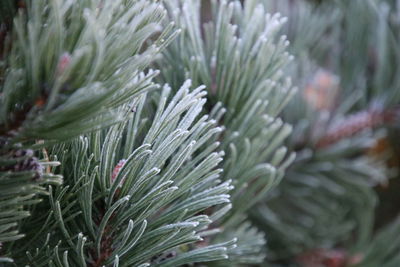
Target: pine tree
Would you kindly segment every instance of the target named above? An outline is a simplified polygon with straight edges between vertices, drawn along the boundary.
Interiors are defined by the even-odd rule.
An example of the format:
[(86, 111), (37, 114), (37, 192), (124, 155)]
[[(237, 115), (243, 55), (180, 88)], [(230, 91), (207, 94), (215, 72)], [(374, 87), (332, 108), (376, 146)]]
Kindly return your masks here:
[(246, 210), (251, 207), (279, 182), (294, 157), (281, 145), (292, 129), (277, 117), (293, 93), (290, 82), (283, 74), (282, 69), (291, 58), (286, 51), (287, 41), (276, 34), (284, 20), (278, 16), (269, 16), (257, 1), (212, 3), (212, 22), (208, 22), (203, 30), (199, 3), (194, 1), (180, 1), (123, 0), (113, 1), (91, 0), (71, 1), (51, 0), (21, 1), (8, 0), (1, 4), (0, 63), (0, 142), (0, 262), (13, 266), (175, 266), (205, 262), (229, 266), (263, 262), (264, 236), (246, 220)]
[(376, 192), (390, 186), (394, 170), (399, 167), (395, 146), (399, 123), (400, 7), (396, 0), (347, 1), (237, 0), (3, 0), (0, 6), (0, 266), (11, 266), (262, 266), (349, 267), (394, 267), (400, 265), (400, 220), (397, 215), (381, 221), (376, 210), (381, 196)]

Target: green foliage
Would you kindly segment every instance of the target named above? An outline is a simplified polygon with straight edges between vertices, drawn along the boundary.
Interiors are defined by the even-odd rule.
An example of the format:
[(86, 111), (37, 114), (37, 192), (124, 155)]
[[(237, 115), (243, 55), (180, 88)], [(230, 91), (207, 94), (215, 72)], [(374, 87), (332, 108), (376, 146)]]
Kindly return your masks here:
[(399, 218), (396, 218), (394, 221), (379, 231), (371, 242), (364, 245), (363, 251), (365, 251), (363, 259), (360, 263), (353, 266), (362, 266), (369, 267), (376, 266), (389, 267), (393, 267), (398, 265), (400, 261), (399, 249), (400, 245), (400, 241), (398, 238), (400, 231), (400, 226)]
[(163, 70), (161, 74), (162, 80), (171, 84), (178, 84), (189, 77), (195, 85), (205, 84), (208, 91), (208, 108), (210, 115), (227, 128), (220, 138), (222, 147), (226, 152), (226, 156), (221, 165), (225, 171), (222, 176), (224, 180), (232, 179), (234, 187), (232, 194), (233, 208), (225, 219), (223, 224), (227, 235), (231, 231), (233, 236), (247, 236), (247, 242), (239, 243), (237, 249), (229, 256), (236, 257), (241, 256), (242, 262), (257, 263), (263, 258), (261, 246), (265, 243), (261, 235), (246, 223), (240, 226), (246, 218), (246, 211), (265, 196), (266, 192), (278, 184), (286, 168), (293, 159), (294, 155), (288, 154), (286, 148), (282, 146), (283, 141), (290, 133), (291, 127), (280, 120), (277, 116), (287, 103), (294, 92), (290, 80), (283, 75), (282, 70), (292, 58), (286, 51), (288, 43), (285, 37), (278, 38), (277, 34), (285, 20), (278, 15), (269, 15), (257, 1), (245, 1), (242, 7), (239, 1), (212, 1), (208, 11), (211, 15), (210, 21), (202, 21), (201, 10), (207, 7), (207, 2), (191, 1), (167, 1), (166, 5), (169, 17), (182, 31), (178, 38), (168, 46), (158, 64)]
[[(264, 257), (264, 236), (246, 220), (246, 211), (279, 182), (293, 157), (282, 145), (292, 128), (277, 117), (293, 94), (290, 81), (281, 71), (291, 58), (285, 51), (288, 43), (284, 37), (278, 39), (277, 34), (284, 21), (279, 15), (270, 16), (256, 1), (212, 3), (213, 21), (206, 24), (203, 38), (199, 2), (132, 0), (107, 1), (93, 0), (76, 1), (38, 0), (18, 4), (12, 29), (7, 27), (10, 42), (1, 59), (0, 123), (1, 127), (0, 192), (0, 223), (1, 260), (16, 266), (177, 266), (201, 262), (227, 266), (260, 263)], [(169, 83), (158, 93), (159, 85), (152, 81), (159, 72), (149, 69), (149, 65), (160, 67), (161, 73), (160, 84)], [(208, 89), (207, 103), (203, 83)], [(191, 80), (195, 89), (190, 89)]]
[[(391, 18), (395, 16), (395, 11), (389, 12), (388, 5), (385, 1), (330, 1), (315, 5), (302, 1), (294, 3), (290, 1), (264, 1), (267, 6), (288, 16), (290, 23), (284, 30), (292, 44), (291, 51), (296, 57), (295, 62), (287, 69), (301, 89), (284, 111), (284, 119), (293, 125), (293, 133), (287, 144), (289, 150), (297, 152), (296, 161), (288, 170), (281, 184), (268, 195), (264, 202), (251, 211), (251, 216), (256, 225), (265, 230), (268, 236), (268, 256), (270, 260), (285, 262), (294, 261), (298, 256), (316, 249), (345, 249), (349, 255), (362, 255), (362, 260), (359, 266), (395, 266), (399, 264), (398, 255), (398, 244), (394, 242), (393, 249), (372, 261), (373, 253), (383, 253), (378, 250), (381, 239), (400, 230), (400, 224), (396, 222), (381, 231), (381, 238), (373, 233), (377, 196), (374, 187), (385, 182), (392, 175), (385, 165), (386, 155), (381, 158), (367, 156), (366, 151), (376, 144), (378, 139), (386, 137), (386, 131), (372, 131), (376, 126), (372, 121), (373, 114), (390, 114), (391, 108), (398, 103), (398, 78), (394, 74), (398, 65), (398, 41), (393, 33), (399, 28)], [(320, 141), (331, 133), (335, 134), (334, 141), (322, 147)], [(325, 84), (315, 84), (315, 80), (322, 71)], [(321, 103), (331, 104), (317, 107), (314, 97)]]
[[(0, 262), (13, 266), (183, 266), (188, 265), (229, 266), (264, 265), (268, 261), (292, 263), (309, 252), (343, 249), (354, 266), (399, 266), (399, 219), (375, 232), (373, 228), (377, 196), (374, 187), (385, 182), (391, 173), (384, 164), (385, 158), (370, 157), (366, 152), (382, 137), (387, 138), (386, 132), (372, 129), (393, 121), (395, 108), (399, 101), (399, 5), (393, 0), (278, 1), (115, 0), (47, 0), (25, 1), (4, 0), (0, 8)], [(289, 22), (279, 14), (271, 15), (266, 11), (279, 11), (290, 18)], [(301, 89), (293, 89), (289, 74)], [(324, 96), (319, 87), (327, 87), (330, 91)]]
[[(1, 232), (0, 242), (12, 241), (22, 237), (19, 222), (28, 216), (34, 208), (34, 204), (40, 201), (35, 195), (48, 195), (45, 184), (61, 184), (61, 176), (52, 174), (51, 166), (59, 165), (56, 154), (50, 162), (47, 155), (48, 146), (63, 140), (67, 140), (81, 134), (108, 126), (122, 120), (121, 113), (116, 109), (121, 105), (131, 102), (134, 97), (158, 87), (150, 80), (158, 73), (154, 71), (143, 72), (153, 58), (169, 41), (155, 40), (152, 45), (145, 42), (161, 31), (160, 23), (165, 13), (160, 5), (146, 1), (118, 1), (103, 3), (96, 1), (28, 1), (25, 8), (20, 8), (14, 20), (12, 33), (8, 33), (11, 41), (11, 48), (5, 51), (0, 63), (2, 76), (0, 91), (1, 158), (0, 162), (1, 200), (0, 222)], [(172, 39), (171, 30), (166, 29), (159, 37)], [(40, 157), (41, 161), (32, 156), (33, 152)], [(33, 147), (36, 151), (26, 150)], [(116, 40), (115, 36), (122, 36)]]
[[(128, 115), (129, 119), (106, 130), (80, 137), (66, 144), (54, 148), (50, 154), (65, 155), (60, 159), (62, 166), (71, 166), (61, 171), (65, 178), (64, 185), (50, 190), (50, 198), (38, 208), (37, 214), (24, 224), (28, 236), (20, 243), (15, 243), (10, 251), (15, 257), (18, 266), (29, 263), (38, 266), (49, 265), (56, 266), (100, 266), (112, 264), (116, 266), (145, 266), (150, 263), (155, 266), (176, 266), (189, 263), (222, 259), (226, 258), (226, 251), (235, 243), (233, 241), (196, 248), (194, 244), (202, 240), (204, 230), (215, 220), (216, 214), (224, 210), (230, 201), (228, 193), (232, 188), (228, 182), (221, 183), (218, 179), (221, 170), (216, 168), (224, 153), (212, 150), (202, 153), (205, 143), (221, 130), (205, 116), (198, 118), (205, 102), (203, 98), (205, 94), (201, 87), (189, 92), (189, 82), (186, 82), (173, 98), (169, 97), (170, 88), (165, 86), (156, 105), (157, 111), (148, 115), (145, 107), (150, 104), (145, 95), (136, 100), (137, 111), (127, 115), (128, 106), (120, 108), (121, 116)], [(113, 180), (113, 169), (122, 158), (127, 160)], [(160, 259), (164, 253), (173, 253), (174, 257), (168, 261)], [(209, 215), (204, 214), (205, 210), (214, 206), (218, 207)], [(35, 247), (43, 248), (35, 251)], [(25, 257), (25, 250), (29, 251)]]
[(163, 46), (160, 39), (149, 45), (144, 42), (160, 31), (160, 23), (164, 13), (162, 7), (158, 4), (145, 1), (114, 1), (105, 3), (94, 1), (42, 1), (28, 2), (25, 10), (21, 10), (14, 20), (12, 48), (5, 56), (5, 60), (2, 65), (7, 66), (2, 83), (0, 122), (6, 133), (13, 134), (12, 142), (29, 141), (35, 138), (45, 140), (64, 140), (109, 124), (118, 120), (113, 109), (129, 101), (133, 97), (156, 87), (151, 82), (154, 72), (144, 75), (139, 75)]

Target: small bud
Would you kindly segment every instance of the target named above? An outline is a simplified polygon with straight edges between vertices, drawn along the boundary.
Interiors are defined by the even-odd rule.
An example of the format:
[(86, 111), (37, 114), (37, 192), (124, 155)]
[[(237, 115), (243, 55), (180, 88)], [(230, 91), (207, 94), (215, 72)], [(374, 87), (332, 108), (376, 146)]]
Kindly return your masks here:
[(63, 53), (59, 59), (57, 67), (57, 72), (56, 70), (57, 76), (58, 76), (62, 75), (70, 64), (71, 60), (71, 55), (67, 52)]
[(339, 92), (339, 79), (337, 76), (330, 72), (321, 69), (316, 72), (314, 76), (303, 92), (303, 96), (308, 104), (313, 108), (320, 111), (323, 110), (332, 110), (335, 104), (336, 99)]
[(114, 168), (113, 172), (112, 173), (112, 178), (111, 176), (112, 181), (114, 181), (118, 175), (122, 167), (125, 165), (126, 161), (127, 160), (123, 159), (118, 162), (118, 163)]

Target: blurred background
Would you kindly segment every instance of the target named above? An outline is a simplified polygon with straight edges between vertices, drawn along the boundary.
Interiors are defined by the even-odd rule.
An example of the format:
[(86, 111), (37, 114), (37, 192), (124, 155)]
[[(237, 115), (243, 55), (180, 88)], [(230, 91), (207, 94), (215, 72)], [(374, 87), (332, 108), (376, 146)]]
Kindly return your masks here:
[(294, 126), (294, 131), (287, 144), (290, 149), (296, 152), (297, 158), (278, 187), (250, 214), (257, 226), (265, 231), (268, 241), (267, 262), (279, 266), (335, 267), (352, 266), (400, 266), (399, 214), (400, 210), (400, 185), (398, 171), (400, 160), (399, 110), (400, 82), (400, 1), (388, 0), (317, 1), (295, 0), (264, 0), (264, 6), (272, 13), (278, 12), (289, 18), (283, 31), (291, 43), (289, 50), (295, 58), (287, 70), (298, 89), (297, 95), (283, 112), (283, 118)]
[[(319, 267), (372, 266), (400, 266), (400, 183), (398, 168), (400, 164), (399, 106), (400, 86), (400, 0), (263, 0), (264, 7), (271, 13), (280, 13), (289, 19), (281, 33), (287, 36), (290, 43), (289, 49), (295, 60), (286, 70), (298, 88), (298, 93), (283, 112), (283, 118), (294, 126), (294, 131), (286, 145), (297, 154), (297, 158), (277, 188), (273, 190), (263, 202), (250, 212), (250, 216), (255, 224), (266, 233), (267, 241), (267, 265)], [(203, 17), (206, 22), (209, 16), (207, 1), (203, 3)]]

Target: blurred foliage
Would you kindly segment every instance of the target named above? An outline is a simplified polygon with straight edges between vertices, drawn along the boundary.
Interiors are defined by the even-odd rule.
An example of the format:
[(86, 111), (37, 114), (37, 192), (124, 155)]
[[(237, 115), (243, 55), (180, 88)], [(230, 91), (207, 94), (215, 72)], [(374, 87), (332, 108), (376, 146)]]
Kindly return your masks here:
[[(283, 112), (284, 119), (294, 125), (294, 131), (286, 145), (297, 153), (297, 158), (278, 187), (251, 214), (256, 224), (267, 233), (268, 259), (276, 262), (297, 263), (304, 266), (347, 266), (358, 263), (362, 266), (399, 266), (399, 245), (393, 242), (393, 250), (371, 261), (371, 255), (378, 252), (380, 239), (400, 233), (400, 224), (396, 220), (386, 227), (388, 221), (376, 223), (381, 217), (381, 212), (376, 213), (376, 208), (383, 191), (393, 186), (393, 191), (398, 192), (397, 183), (388, 179), (395, 176), (397, 167), (393, 162), (400, 151), (396, 145), (398, 139), (390, 136), (398, 136), (400, 87), (399, 78), (400, 64), (399, 41), (399, 11), (398, 2), (392, 1), (293, 1), (263, 1), (271, 12), (279, 11), (290, 19), (284, 30), (291, 43), (290, 50), (296, 58), (287, 70), (300, 88), (298, 93)], [(392, 221), (400, 211), (396, 208), (390, 210), (391, 214), (385, 217)], [(333, 256), (341, 265), (330, 265)], [(374, 230), (378, 224), (381, 234), (376, 235)], [(388, 200), (397, 204), (398, 197)], [(376, 188), (382, 193), (377, 195)], [(355, 255), (358, 260), (353, 262)]]

